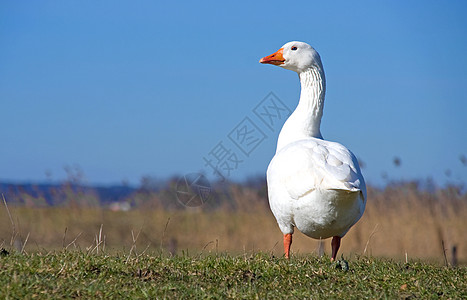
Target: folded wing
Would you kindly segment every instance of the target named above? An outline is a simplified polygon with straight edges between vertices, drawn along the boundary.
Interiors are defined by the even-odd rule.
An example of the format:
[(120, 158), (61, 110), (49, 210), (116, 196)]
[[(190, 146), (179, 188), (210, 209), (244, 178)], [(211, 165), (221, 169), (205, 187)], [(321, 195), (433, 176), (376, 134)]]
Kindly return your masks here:
[(309, 139), (297, 141), (288, 145), (279, 151), (275, 156), (268, 171), (268, 176), (278, 176), (280, 181), (284, 184), (291, 198), (297, 199), (316, 189), (333, 189), (346, 190), (350, 192), (355, 192), (362, 191), (366, 198), (366, 193), (365, 184), (356, 157), (346, 148), (340, 144), (319, 139), (311, 138)]

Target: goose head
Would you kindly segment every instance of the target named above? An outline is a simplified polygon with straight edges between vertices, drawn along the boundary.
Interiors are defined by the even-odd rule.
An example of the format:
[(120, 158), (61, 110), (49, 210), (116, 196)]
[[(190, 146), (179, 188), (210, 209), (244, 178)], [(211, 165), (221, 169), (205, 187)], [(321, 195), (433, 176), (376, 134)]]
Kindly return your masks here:
[(265, 64), (270, 64), (282, 67), (282, 68), (294, 71), (300, 74), (301, 73), (311, 68), (318, 68), (323, 71), (321, 59), (317, 51), (307, 43), (297, 41), (293, 41), (285, 44), (276, 52), (268, 56), (261, 58), (259, 62)]

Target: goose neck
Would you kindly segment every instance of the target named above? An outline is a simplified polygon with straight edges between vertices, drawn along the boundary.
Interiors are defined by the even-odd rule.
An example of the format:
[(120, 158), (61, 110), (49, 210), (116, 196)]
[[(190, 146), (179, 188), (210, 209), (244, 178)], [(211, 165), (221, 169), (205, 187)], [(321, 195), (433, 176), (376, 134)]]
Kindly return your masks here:
[(279, 136), (278, 145), (277, 150), (288, 144), (297, 140), (313, 137), (322, 139), (320, 128), (321, 119), (323, 114), (325, 90), (325, 80), (324, 73), (320, 67), (313, 67), (299, 74), (301, 85), (301, 90), (299, 104), (295, 110), (284, 125)]

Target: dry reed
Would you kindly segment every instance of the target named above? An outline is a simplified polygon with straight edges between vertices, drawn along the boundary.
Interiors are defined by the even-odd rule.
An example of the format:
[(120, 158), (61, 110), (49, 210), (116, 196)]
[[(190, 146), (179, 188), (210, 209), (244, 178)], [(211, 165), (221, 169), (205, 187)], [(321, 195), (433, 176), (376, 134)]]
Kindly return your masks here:
[[(77, 198), (68, 205), (57, 207), (33, 204), (35, 200), (28, 196), (28, 205), (14, 205), (12, 200), (8, 210), (0, 211), (0, 243), (5, 247), (12, 244), (11, 239), (23, 241), (22, 234), (26, 233), (29, 240), (23, 251), (40, 251), (44, 249), (78, 248), (92, 252), (113, 251), (136, 255), (149, 249), (173, 253), (184, 251), (191, 253), (214, 251), (237, 253), (256, 251), (266, 251), (282, 256), (282, 235), (268, 206), (265, 186), (250, 186), (231, 184), (202, 207), (186, 208), (180, 205), (171, 191), (136, 193), (126, 200), (134, 207), (129, 211), (115, 211), (96, 205), (79, 205), (81, 195), (68, 195)], [(421, 190), (416, 184), (407, 183), (388, 187), (383, 190), (369, 188), (367, 208), (363, 217), (342, 240), (341, 252), (345, 255), (365, 255), (391, 257), (398, 259), (428, 259), (443, 263), (445, 254), (450, 263), (451, 249), (455, 248), (458, 263), (467, 263), (467, 237), (465, 231), (467, 223), (467, 195), (454, 187), (449, 187), (432, 192)], [(296, 231), (292, 248), (294, 254), (319, 253), (319, 241), (313, 240)], [(330, 250), (330, 240), (324, 242), (326, 252)], [(17, 225), (11, 220), (18, 220)]]

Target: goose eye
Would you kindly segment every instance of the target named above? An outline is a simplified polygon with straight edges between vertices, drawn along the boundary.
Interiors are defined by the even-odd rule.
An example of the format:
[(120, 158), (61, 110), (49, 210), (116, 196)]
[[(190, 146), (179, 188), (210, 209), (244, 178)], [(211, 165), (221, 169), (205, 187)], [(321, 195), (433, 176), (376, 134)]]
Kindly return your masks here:
[(298, 47), (294, 46), (290, 49), (294, 51), (298, 49), (296, 48)]

